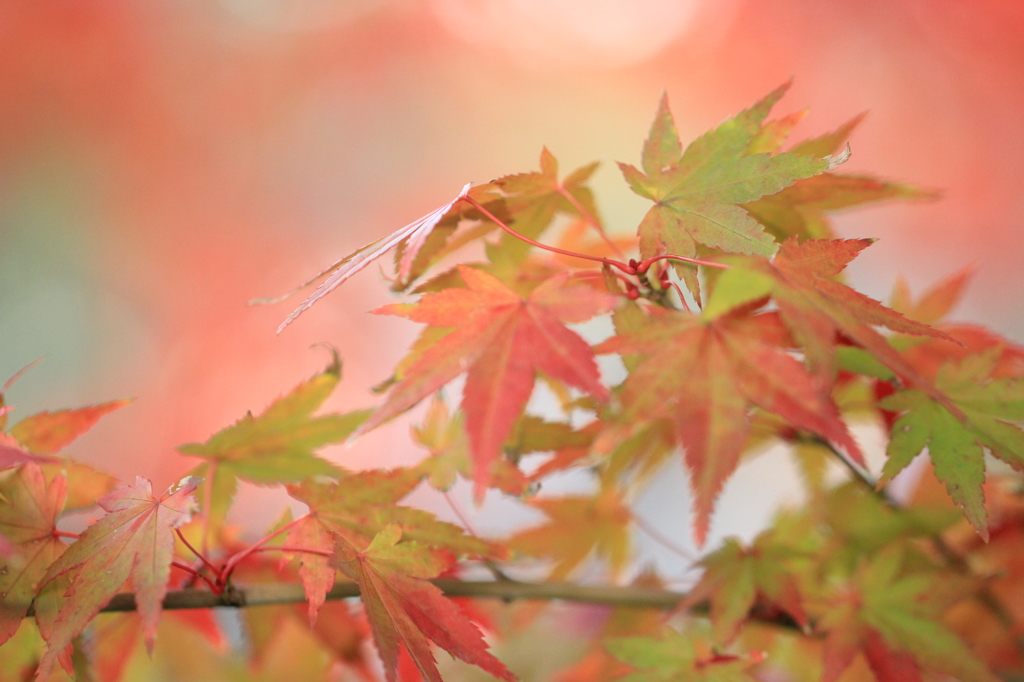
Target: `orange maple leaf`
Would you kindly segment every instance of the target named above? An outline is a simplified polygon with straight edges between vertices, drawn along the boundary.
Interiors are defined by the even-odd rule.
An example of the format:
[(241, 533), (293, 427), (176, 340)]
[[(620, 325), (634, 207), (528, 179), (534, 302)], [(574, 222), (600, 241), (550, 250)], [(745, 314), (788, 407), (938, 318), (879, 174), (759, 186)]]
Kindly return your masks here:
[(417, 305), (388, 305), (373, 312), (397, 315), (438, 328), (451, 328), (430, 346), (422, 349), (377, 412), (359, 430), (366, 431), (410, 408), (458, 376), (467, 371), (462, 403), (473, 461), (476, 496), (482, 496), (488, 485), (491, 463), (499, 457), (502, 446), (530, 396), (537, 372), (586, 392), (604, 402), (608, 397), (608, 389), (602, 384), (591, 346), (563, 323), (579, 323), (611, 308), (617, 299), (585, 286), (571, 284), (567, 273), (548, 278), (524, 298), (489, 273), (460, 265), (458, 270), (467, 288), (453, 288), (424, 295)]

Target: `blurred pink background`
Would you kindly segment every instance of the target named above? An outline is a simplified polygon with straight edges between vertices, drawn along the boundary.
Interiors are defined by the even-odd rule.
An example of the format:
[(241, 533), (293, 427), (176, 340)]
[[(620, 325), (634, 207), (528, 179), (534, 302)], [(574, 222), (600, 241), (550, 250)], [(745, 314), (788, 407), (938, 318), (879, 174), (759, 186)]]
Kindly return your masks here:
[[(613, 231), (632, 234), (647, 204), (627, 190), (612, 162), (636, 162), (662, 90), (668, 91), (683, 139), (690, 140), (793, 76), (794, 86), (777, 113), (811, 107), (797, 137), (829, 131), (864, 109), (871, 113), (854, 137), (849, 171), (869, 171), (945, 192), (941, 202), (885, 205), (838, 217), (841, 234), (881, 238), (851, 269), (855, 286), (885, 299), (900, 272), (916, 291), (970, 262), (979, 270), (957, 318), (982, 322), (1019, 341), (1024, 340), (1024, 315), (1017, 276), (1024, 253), (1024, 4), (1015, 1), (865, 0), (855, 3), (736, 0), (227, 0), (205, 2), (41, 1), (0, 5), (0, 381), (41, 354), (49, 359), (17, 383), (7, 396), (19, 415), (129, 396), (139, 398), (74, 444), (70, 453), (125, 478), (141, 473), (163, 487), (196, 463), (173, 453), (180, 443), (202, 440), (251, 409), (255, 412), (329, 361), (312, 343), (327, 341), (341, 349), (347, 376), (330, 406), (345, 410), (374, 404), (366, 388), (385, 377), (416, 331), (416, 324), (364, 313), (390, 299), (375, 266), (351, 281), (278, 337), (273, 332), (292, 307), (246, 308), (249, 298), (281, 293), (346, 253), (452, 199), (464, 183), (532, 169), (546, 144), (568, 170), (597, 158), (605, 162), (595, 181), (602, 213)], [(423, 455), (407, 443), (406, 426), (396, 425), (330, 456), (352, 468), (416, 461)]]

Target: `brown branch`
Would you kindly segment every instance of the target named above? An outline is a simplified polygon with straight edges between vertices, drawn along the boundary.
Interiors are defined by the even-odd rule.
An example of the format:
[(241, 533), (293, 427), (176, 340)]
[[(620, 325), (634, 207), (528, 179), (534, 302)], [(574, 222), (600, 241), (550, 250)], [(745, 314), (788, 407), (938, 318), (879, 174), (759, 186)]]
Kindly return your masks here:
[[(614, 606), (669, 610), (676, 607), (686, 594), (667, 590), (624, 586), (593, 586), (562, 582), (544, 583), (531, 583), (508, 580), (486, 581), (439, 580), (431, 581), (448, 596), (500, 599), (507, 601), (520, 600), (555, 600)], [(163, 609), (168, 610), (222, 607), (238, 608), (265, 605), (299, 603), (306, 602), (302, 586), (297, 583), (260, 583), (250, 585), (229, 587), (220, 595), (201, 589), (188, 589), (169, 592), (163, 600)], [(105, 612), (135, 611), (136, 607), (134, 593), (119, 593), (100, 611)], [(337, 583), (327, 596), (327, 600), (359, 597), (359, 588), (355, 582)], [(27, 616), (34, 615), (31, 609)], [(699, 607), (690, 611), (701, 611)]]

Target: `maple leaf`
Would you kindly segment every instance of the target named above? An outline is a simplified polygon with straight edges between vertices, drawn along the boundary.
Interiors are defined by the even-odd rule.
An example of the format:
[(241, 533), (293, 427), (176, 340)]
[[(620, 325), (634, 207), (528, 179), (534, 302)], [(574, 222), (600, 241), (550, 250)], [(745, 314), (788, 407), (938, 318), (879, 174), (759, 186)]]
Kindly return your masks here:
[(385, 402), (359, 430), (365, 432), (417, 404), (459, 375), (467, 371), (462, 403), (473, 458), (475, 490), (479, 499), (487, 488), (491, 464), (500, 456), (501, 447), (530, 396), (537, 371), (588, 393), (603, 401), (607, 398), (590, 345), (563, 324), (583, 322), (613, 306), (616, 299), (585, 286), (570, 284), (567, 273), (546, 279), (523, 299), (494, 276), (476, 269), (459, 265), (459, 272), (467, 287), (427, 294), (415, 305), (388, 305), (373, 312), (397, 315), (433, 326), (452, 329), (420, 353), (389, 393)]
[(481, 633), (441, 591), (427, 580), (438, 576), (446, 567), (445, 563), (416, 542), (402, 539), (402, 531), (397, 525), (389, 525), (382, 529), (362, 552), (343, 539), (338, 541), (334, 565), (359, 585), (362, 600), (389, 682), (395, 682), (399, 651), (403, 646), (427, 682), (442, 682), (428, 640), (432, 641), (456, 657), (478, 666), (498, 678), (510, 681), (517, 679), (487, 649)]
[(66, 480), (58, 475), (47, 485), (42, 469), (34, 463), (28, 463), (0, 481), (0, 536), (9, 544), (9, 549), (0, 556), (0, 646), (14, 635), (38, 591), (42, 577), (53, 562), (63, 551), (65, 546), (55, 534), (56, 518), (63, 509), (67, 491)]
[(886, 181), (872, 176), (851, 174), (824, 173), (816, 176), (798, 180), (778, 193), (763, 197), (757, 201), (743, 204), (743, 208), (771, 234), (781, 241), (794, 236), (800, 239), (826, 239), (834, 237), (827, 213), (865, 204), (895, 199), (912, 200), (935, 199), (935, 193), (908, 185)]
[(967, 283), (974, 271), (974, 267), (966, 267), (944, 279), (932, 287), (916, 300), (912, 299), (907, 283), (901, 276), (897, 279), (889, 306), (910, 319), (927, 324), (934, 324), (946, 317), (962, 296)]
[[(503, 176), (492, 183), (501, 189), (505, 197), (505, 205), (510, 213), (517, 232), (532, 239), (537, 239), (551, 223), (557, 212), (573, 214), (592, 222), (604, 237), (592, 191), (585, 184), (599, 166), (597, 161), (577, 169), (563, 180), (559, 179), (557, 160), (545, 146), (540, 155), (540, 171)], [(517, 264), (530, 248), (528, 244), (505, 233), (495, 251), (501, 253), (507, 263)]]
[(20, 447), (16, 440), (4, 433), (0, 433), (0, 470), (13, 468), (28, 463), (43, 464), (54, 460), (50, 457), (36, 455)]
[[(667, 100), (663, 97), (642, 154), (643, 172), (628, 164), (618, 163), (633, 192), (655, 202), (638, 227), (641, 258), (670, 254), (693, 258), (697, 256), (697, 244), (731, 253), (771, 255), (778, 249), (775, 241), (741, 205), (778, 192), (799, 179), (819, 174), (829, 168), (828, 160), (796, 154), (749, 153), (749, 147), (762, 130), (762, 124), (772, 107), (787, 89), (786, 84), (751, 107), (696, 140), (682, 151)], [(699, 301), (699, 287), (693, 267), (678, 264), (676, 269)]]
[(789, 563), (805, 554), (778, 541), (770, 531), (757, 536), (751, 547), (745, 547), (736, 539), (728, 538), (719, 549), (703, 558), (699, 563), (705, 570), (699, 583), (692, 588), (680, 608), (686, 608), (708, 598), (711, 604), (710, 616), (716, 641), (724, 644), (732, 641), (752, 608), (760, 601), (768, 606), (778, 608), (790, 615), (797, 624), (805, 628), (809, 625), (802, 603), (802, 596)]
[(551, 521), (541, 526), (520, 531), (506, 542), (509, 548), (529, 555), (555, 559), (557, 563), (548, 578), (552, 580), (563, 580), (592, 553), (607, 561), (614, 575), (620, 573), (630, 558), (629, 527), (632, 516), (619, 491), (612, 487), (608, 487), (594, 495), (535, 499), (530, 500), (530, 504), (547, 515)]
[(706, 651), (709, 647), (703, 642), (684, 635), (671, 628), (665, 628), (660, 637), (630, 637), (613, 639), (606, 642), (605, 646), (615, 657), (632, 666), (643, 670), (615, 678), (624, 682), (751, 682), (756, 679), (746, 671), (763, 660), (763, 654), (755, 652), (742, 656)]
[(842, 272), (851, 260), (874, 241), (870, 239), (828, 240), (808, 240), (801, 243), (792, 238), (783, 243), (773, 263), (760, 259), (732, 257), (733, 267), (717, 279), (710, 314), (716, 314), (771, 294), (783, 319), (801, 345), (812, 369), (824, 385), (831, 385), (836, 373), (837, 334), (841, 334), (854, 343), (870, 352), (877, 360), (910, 383), (926, 390), (932, 390), (931, 386), (874, 327), (884, 327), (897, 332), (957, 342), (944, 332), (906, 318), (897, 312), (833, 279)]
[(196, 505), (192, 492), (200, 481), (195, 478), (186, 478), (158, 497), (153, 497), (151, 481), (138, 476), (133, 486), (121, 486), (99, 500), (99, 505), (109, 513), (92, 525), (48, 569), (39, 584), (44, 585), (60, 578), (71, 580), (54, 622), (44, 628), (49, 649), (40, 663), (40, 671), (47, 672), (57, 657), (119, 590), (126, 580), (131, 579), (147, 645), (151, 652), (170, 573), (174, 544), (173, 529), (188, 522)]
[[(781, 191), (743, 205), (744, 209), (780, 241), (792, 236), (802, 239), (814, 238), (818, 239), (835, 237), (826, 213), (855, 206), (893, 199), (936, 199), (937, 193), (903, 184), (886, 181), (870, 176), (827, 172), (813, 177), (799, 179)], [(822, 158), (840, 153), (852, 132), (864, 118), (865, 114), (861, 114), (834, 131), (813, 139), (803, 141), (789, 149), (789, 153)], [(771, 125), (766, 124), (761, 135)], [(751, 144), (752, 150), (759, 140)]]
[(737, 465), (750, 431), (748, 412), (755, 405), (782, 417), (794, 426), (818, 434), (847, 452), (859, 464), (864, 460), (829, 396), (799, 362), (785, 351), (788, 335), (775, 314), (749, 315), (741, 309), (727, 315), (698, 317), (687, 313), (654, 311), (649, 318), (630, 330), (625, 330), (596, 347), (599, 353), (643, 354), (643, 359), (633, 368), (621, 389), (622, 414), (616, 419), (616, 427), (605, 430), (594, 447), (603, 453), (653, 420), (668, 418), (674, 423), (677, 437), (683, 445), (695, 498), (694, 536), (700, 546), (705, 540), (716, 496)]
[[(326, 551), (332, 550), (340, 537), (352, 545), (363, 546), (385, 527), (392, 524), (399, 525), (407, 539), (416, 541), (424, 548), (442, 549), (458, 555), (502, 556), (501, 549), (475, 537), (467, 536), (459, 527), (439, 520), (428, 511), (395, 505), (397, 501), (409, 494), (420, 482), (422, 475), (416, 470), (399, 469), (388, 472), (369, 471), (352, 474), (333, 481), (307, 479), (300, 484), (287, 486), (290, 496), (310, 506), (310, 515), (299, 520), (288, 531), (286, 545)], [(282, 557), (282, 565), (295, 557), (300, 557), (299, 575), (306, 594), (311, 625), (315, 623), (317, 613), (335, 582), (335, 571), (326, 555), (285, 551)]]
[(848, 482), (829, 491), (826, 501), (825, 515), (833, 545), (837, 551), (852, 558), (850, 566), (855, 565), (856, 559), (866, 554), (875, 554), (886, 546), (910, 538), (938, 536), (961, 520), (961, 514), (948, 506), (918, 505), (895, 508), (857, 483)]
[(837, 594), (815, 627), (825, 633), (823, 682), (836, 681), (859, 652), (863, 653), (879, 682), (911, 682), (922, 679), (922, 668), (944, 673), (964, 682), (994, 682), (998, 680), (961, 640), (941, 623), (942, 603), (933, 597), (941, 577), (920, 573), (907, 575), (902, 572), (903, 554), (895, 548), (880, 553), (868, 563), (861, 566), (848, 586)]
[(197, 468), (194, 473), (206, 475), (204, 485), (214, 488), (214, 510), (204, 510), (216, 518), (222, 517), (234, 493), (237, 478), (263, 485), (296, 481), (315, 475), (335, 476), (343, 473), (337, 466), (315, 455), (315, 451), (327, 445), (345, 441), (369, 415), (369, 411), (358, 411), (342, 414), (313, 415), (335, 389), (341, 378), (340, 360), (334, 351), (334, 360), (323, 372), (296, 386), (292, 391), (276, 400), (257, 416), (248, 413), (236, 423), (216, 433), (204, 443), (192, 443), (180, 446), (179, 452), (204, 458), (209, 464)]
[(936, 387), (961, 412), (958, 416), (921, 390), (901, 391), (881, 401), (880, 407), (903, 413), (893, 425), (880, 484), (890, 480), (910, 463), (926, 446), (937, 477), (945, 483), (949, 495), (963, 510), (966, 517), (984, 539), (988, 538), (987, 517), (982, 486), (985, 478), (985, 449), (1017, 470), (1024, 471), (1024, 432), (1012, 422), (1024, 420), (1024, 384), (1017, 378), (990, 379), (1003, 349), (994, 349), (968, 357), (958, 363), (948, 363), (940, 369), (936, 378)]
[(404, 243), (403, 255), (399, 265), (399, 279), (406, 279), (416, 256), (429, 234), (449, 211), (470, 192), (471, 183), (467, 183), (455, 199), (387, 236), (370, 243), (344, 257), (291, 291), (279, 297), (254, 299), (248, 303), (255, 305), (270, 304), (279, 302), (326, 277), (313, 293), (283, 321), (277, 330), (278, 335), (300, 315), (322, 298), (395, 246)]
[(98, 422), (103, 416), (132, 402), (133, 399), (121, 399), (77, 409), (66, 409), (53, 412), (45, 411), (26, 417), (12, 427), (8, 432), (12, 436), (26, 449), (38, 455), (52, 455), (57, 453)]
[[(774, 154), (780, 152), (782, 147), (795, 127), (809, 113), (809, 109), (804, 109), (787, 115), (781, 118), (767, 121), (762, 125), (761, 129), (747, 147), (747, 154), (769, 153)], [(791, 151), (791, 153), (800, 153), (813, 156), (821, 157), (833, 152), (830, 150), (819, 153), (802, 150), (798, 152)]]
[(65, 458), (58, 458), (54, 461), (42, 464), (43, 471), (48, 481), (59, 475), (67, 479), (67, 497), (64, 508), (66, 512), (94, 507), (98, 499), (110, 492), (117, 484), (117, 479), (88, 465)]
[[(464, 426), (464, 419), (461, 413), (450, 414), (443, 397), (437, 394), (429, 406), (422, 425), (411, 430), (414, 441), (430, 450), (430, 455), (417, 466), (417, 470), (425, 475), (430, 485), (440, 491), (447, 491), (453, 486), (458, 475), (472, 479), (472, 463), (469, 452), (468, 438)], [(489, 479), (492, 485), (503, 491), (513, 495), (523, 495), (529, 484), (529, 480), (514, 464), (504, 457), (500, 457), (492, 463)]]

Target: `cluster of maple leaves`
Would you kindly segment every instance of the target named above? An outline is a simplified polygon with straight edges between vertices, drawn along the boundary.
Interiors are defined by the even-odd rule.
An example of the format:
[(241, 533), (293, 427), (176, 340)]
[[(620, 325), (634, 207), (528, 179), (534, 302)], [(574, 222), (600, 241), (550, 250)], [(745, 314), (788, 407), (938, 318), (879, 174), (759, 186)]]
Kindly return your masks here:
[[(348, 256), (310, 281), (320, 286), (281, 326), (396, 246), (394, 289), (420, 298), (374, 310), (426, 325), (390, 377), (380, 385), (381, 405), (345, 414), (317, 414), (342, 376), (340, 359), (271, 404), (180, 453), (202, 460), (180, 483), (157, 495), (142, 477), (127, 485), (59, 454), (67, 444), (125, 401), (30, 415), (12, 425), (0, 396), (0, 679), (68, 674), (106, 680), (131, 679), (137, 640), (151, 652), (158, 633), (188, 630), (223, 650), (225, 637), (208, 610), (165, 618), (161, 605), (170, 590), (206, 590), (229, 600), (250, 585), (298, 579), (308, 602), (301, 617), (287, 606), (245, 609), (250, 660), (237, 652), (203, 660), (211, 679), (325, 677), (330, 665), (375, 680), (364, 644), (372, 639), (387, 679), (442, 679), (430, 643), (502, 680), (517, 679), (489, 650), (481, 629), (504, 634), (487, 609), (447, 597), (431, 580), (457, 577), (466, 561), (488, 566), (501, 582), (522, 556), (549, 561), (548, 581), (564, 581), (594, 559), (616, 580), (631, 564), (631, 532), (640, 524), (631, 505), (655, 471), (680, 451), (692, 484), (695, 542), (705, 543), (718, 494), (744, 457), (770, 441), (788, 443), (807, 481), (807, 505), (783, 514), (749, 546), (733, 539), (700, 560), (701, 577), (670, 614), (624, 606), (609, 610), (587, 655), (559, 674), (561, 680), (919, 680), (941, 675), (986, 682), (1024, 672), (1024, 583), (1018, 558), (1024, 537), (1024, 390), (1024, 350), (980, 326), (941, 324), (962, 291), (968, 272), (958, 273), (916, 300), (898, 283), (888, 307), (845, 285), (841, 272), (872, 240), (833, 238), (828, 212), (883, 199), (926, 197), (926, 191), (840, 171), (858, 118), (829, 134), (784, 148), (802, 113), (769, 120), (784, 86), (683, 148), (664, 98), (642, 151), (640, 167), (618, 164), (631, 190), (653, 203), (632, 240), (607, 235), (587, 182), (597, 163), (560, 178), (556, 160), (545, 148), (539, 170), (464, 188), (451, 203)], [(493, 489), (533, 507), (549, 520), (505, 538), (489, 539), (400, 502), (424, 482), (443, 493), (461, 476), (471, 481), (478, 501)], [(414, 468), (351, 472), (321, 457), (317, 450), (372, 430), (426, 400), (428, 408), (412, 440), (430, 453)], [(285, 517), (261, 540), (245, 544), (226, 518), (239, 481), (280, 486), (309, 513)], [(848, 424), (872, 419), (889, 433), (886, 464), (876, 481)], [(933, 464), (913, 500), (896, 502), (883, 487), (925, 450)], [(537, 491), (548, 476), (571, 470), (587, 472), (595, 481), (590, 495), (546, 496)], [(561, 402), (561, 420), (525, 411), (539, 378)], [(571, 327), (603, 315), (615, 331), (595, 344)], [(126, 589), (132, 592), (138, 616), (96, 616)], [(363, 609), (326, 599), (339, 580), (357, 584)], [(626, 378), (614, 386), (601, 377), (596, 356), (618, 355)], [(452, 263), (455, 250), (483, 239), (486, 261)], [(464, 374), (461, 403), (454, 411), (440, 392)], [(623, 589), (660, 589), (663, 579), (647, 571)], [(830, 461), (846, 466), (850, 481), (829, 484)], [(63, 518), (89, 520), (81, 534), (64, 530)], [(985, 478), (987, 454), (1009, 465)]]

